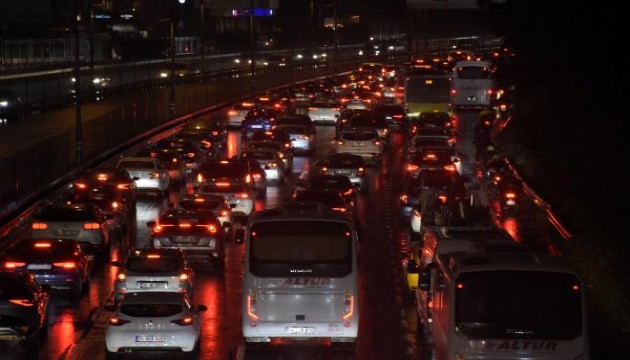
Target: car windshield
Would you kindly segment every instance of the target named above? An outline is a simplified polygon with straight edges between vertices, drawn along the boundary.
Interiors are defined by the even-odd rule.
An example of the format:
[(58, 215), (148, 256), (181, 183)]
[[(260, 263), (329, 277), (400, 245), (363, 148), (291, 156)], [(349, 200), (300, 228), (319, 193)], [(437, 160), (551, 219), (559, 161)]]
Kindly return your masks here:
[(123, 314), (134, 317), (168, 317), (173, 316), (182, 312), (183, 310), (183, 306), (179, 304), (123, 304), (120, 309), (120, 312)]
[(181, 268), (181, 260), (175, 257), (160, 256), (158, 257), (132, 257), (127, 260), (127, 264), (126, 266), (127, 270), (136, 272), (157, 273), (163, 273), (174, 272)]

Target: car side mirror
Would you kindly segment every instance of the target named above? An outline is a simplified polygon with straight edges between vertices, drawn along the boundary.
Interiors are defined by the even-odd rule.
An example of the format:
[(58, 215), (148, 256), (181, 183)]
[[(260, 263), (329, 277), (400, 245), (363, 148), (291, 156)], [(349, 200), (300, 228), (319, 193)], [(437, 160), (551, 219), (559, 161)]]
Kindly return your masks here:
[(147, 227), (151, 228), (151, 229), (155, 228), (157, 224), (156, 221), (150, 221), (146, 223)]
[(205, 305), (197, 305), (196, 311), (199, 312), (204, 312), (208, 310), (207, 306)]

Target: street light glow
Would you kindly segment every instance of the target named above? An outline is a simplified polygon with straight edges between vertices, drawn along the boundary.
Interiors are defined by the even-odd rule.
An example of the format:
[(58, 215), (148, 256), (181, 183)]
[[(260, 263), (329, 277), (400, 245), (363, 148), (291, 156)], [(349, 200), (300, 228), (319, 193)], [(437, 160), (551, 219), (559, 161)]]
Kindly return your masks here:
[(183, 4), (187, 1), (185, 0), (179, 0), (177, 1), (181, 4)]

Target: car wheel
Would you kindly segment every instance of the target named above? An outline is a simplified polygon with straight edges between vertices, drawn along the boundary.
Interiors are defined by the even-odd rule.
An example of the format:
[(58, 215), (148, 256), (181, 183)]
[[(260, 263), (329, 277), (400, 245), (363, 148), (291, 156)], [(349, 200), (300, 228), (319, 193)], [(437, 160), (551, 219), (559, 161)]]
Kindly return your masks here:
[(197, 340), (193, 349), (188, 355), (187, 353), (187, 359), (193, 360), (197, 360), (199, 358), (200, 352), (200, 347), (199, 340)]
[(114, 360), (118, 358), (118, 354), (115, 352), (111, 352), (106, 349), (108, 348), (105, 348), (105, 359), (108, 360)]

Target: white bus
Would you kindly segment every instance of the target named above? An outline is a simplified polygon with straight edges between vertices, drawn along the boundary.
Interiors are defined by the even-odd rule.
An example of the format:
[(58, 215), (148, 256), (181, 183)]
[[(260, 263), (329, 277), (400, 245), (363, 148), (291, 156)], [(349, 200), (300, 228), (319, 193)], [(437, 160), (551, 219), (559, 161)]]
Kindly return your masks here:
[(452, 72), (451, 93), (451, 104), (454, 110), (463, 109), (479, 109), (491, 106), (494, 93), (494, 85), (493, 76), (494, 68), (491, 63), (484, 61), (460, 61), (455, 64)]
[(434, 263), (422, 271), (419, 289), (433, 293), (432, 300), (433, 325), (430, 333), (425, 334), (434, 346), (434, 358), (438, 360), (491, 359), (514, 360), (518, 359), (539, 360), (561, 359), (566, 360), (588, 360), (589, 354), (585, 299), (582, 283), (576, 274), (556, 256), (524, 252), (502, 252), (452, 253), (437, 256)]
[(336, 346), (345, 351), (354, 351), (358, 333), (358, 266), (357, 262), (358, 236), (355, 227), (343, 214), (333, 211), (321, 205), (303, 204), (288, 204), (282, 208), (266, 210), (254, 213), (250, 219), (245, 236), (246, 247), (243, 286), (243, 312), (242, 325), (246, 348), (256, 348), (265, 344), (278, 345), (307, 341)]

